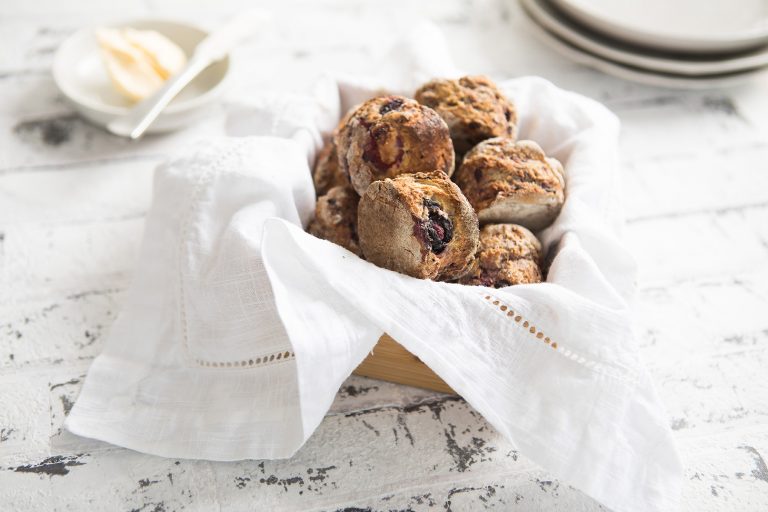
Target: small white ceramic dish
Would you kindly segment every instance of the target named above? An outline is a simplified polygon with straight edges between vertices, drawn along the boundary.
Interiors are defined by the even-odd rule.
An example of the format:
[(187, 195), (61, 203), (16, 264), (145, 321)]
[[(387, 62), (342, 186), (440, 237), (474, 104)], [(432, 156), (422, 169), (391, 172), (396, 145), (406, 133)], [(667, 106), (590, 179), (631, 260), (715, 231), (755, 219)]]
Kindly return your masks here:
[(538, 39), (558, 53), (573, 61), (622, 79), (647, 85), (673, 89), (706, 90), (715, 89), (732, 86), (743, 83), (752, 78), (757, 74), (765, 72), (763, 68), (734, 73), (719, 74), (694, 77), (653, 72), (616, 63), (596, 56), (564, 41), (534, 22), (527, 26)]
[(664, 51), (692, 53), (719, 53), (743, 51), (768, 43), (768, 2), (764, 0), (552, 0), (557, 7), (584, 25), (609, 37), (632, 44)]
[(519, 0), (532, 19), (544, 28), (571, 44), (585, 51), (618, 63), (651, 71), (696, 77), (697, 76), (740, 72), (768, 65), (768, 48), (761, 48), (744, 54), (712, 56), (673, 56), (626, 45), (606, 38), (598, 33), (594, 33), (562, 16), (551, 4), (548, 0)]
[[(134, 104), (117, 92), (111, 82), (103, 62), (94, 32), (96, 27), (81, 29), (63, 42), (56, 54), (53, 67), (54, 81), (65, 97), (83, 116), (97, 125), (104, 126), (115, 118), (125, 115)], [(194, 79), (169, 105), (152, 125), (147, 133), (160, 133), (176, 130), (204, 117), (224, 89), (230, 69), (230, 58), (226, 57), (210, 66)], [(126, 27), (157, 31), (177, 43), (190, 58), (197, 44), (207, 36), (207, 32), (194, 26), (174, 21), (162, 20), (134, 20), (109, 26)]]

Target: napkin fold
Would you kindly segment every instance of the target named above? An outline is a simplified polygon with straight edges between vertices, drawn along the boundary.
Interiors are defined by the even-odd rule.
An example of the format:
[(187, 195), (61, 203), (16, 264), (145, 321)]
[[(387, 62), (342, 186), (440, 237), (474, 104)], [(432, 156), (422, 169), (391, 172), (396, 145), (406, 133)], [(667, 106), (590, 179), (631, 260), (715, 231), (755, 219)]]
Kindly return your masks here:
[(210, 140), (183, 151), (158, 169), (138, 270), (102, 354), (93, 362), (81, 393), (65, 424), (74, 433), (160, 456), (228, 460), (290, 457), (318, 427), (340, 386), (385, 331), (434, 370), (524, 454), (550, 472), (618, 511), (674, 510), (679, 496), (682, 470), (665, 414), (635, 348), (630, 305), (636, 266), (617, 238), (621, 222), (615, 190), (618, 122), (603, 106), (534, 77), (501, 82), (500, 87), (519, 107), (520, 137), (533, 140), (566, 165), (567, 199), (558, 221), (539, 235), (546, 249), (556, 250), (547, 283), (492, 289), (420, 280), (375, 267), (342, 248), (305, 233), (302, 228), (312, 214), (315, 198), (308, 164), (345, 109), (384, 90), (408, 93), (428, 77), (456, 75), (442, 38), (433, 26), (421, 26), (392, 50), (395, 58), (385, 59), (386, 77), (320, 83), (313, 97), (267, 94), (237, 107), (226, 125), (231, 136)]

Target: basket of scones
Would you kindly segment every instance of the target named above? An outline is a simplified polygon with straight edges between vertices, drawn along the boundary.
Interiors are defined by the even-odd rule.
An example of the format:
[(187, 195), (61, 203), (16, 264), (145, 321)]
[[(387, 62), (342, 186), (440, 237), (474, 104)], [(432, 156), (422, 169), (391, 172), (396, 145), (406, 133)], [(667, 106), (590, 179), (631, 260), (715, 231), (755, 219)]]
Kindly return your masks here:
[[(468, 76), (457, 79), (435, 79), (418, 88), (413, 99), (389, 94), (370, 99), (346, 114), (317, 158), (312, 176), (318, 196), (313, 220), (307, 228), (311, 234), (337, 244), (376, 265), (417, 278), (499, 288), (541, 282), (545, 274), (541, 245), (534, 233), (548, 227), (558, 215), (565, 199), (565, 176), (561, 162), (547, 156), (535, 141), (517, 140), (517, 115), (515, 106), (490, 79), (482, 76)], [(381, 379), (445, 391), (451, 389), (418, 359), (385, 335), (355, 373)]]

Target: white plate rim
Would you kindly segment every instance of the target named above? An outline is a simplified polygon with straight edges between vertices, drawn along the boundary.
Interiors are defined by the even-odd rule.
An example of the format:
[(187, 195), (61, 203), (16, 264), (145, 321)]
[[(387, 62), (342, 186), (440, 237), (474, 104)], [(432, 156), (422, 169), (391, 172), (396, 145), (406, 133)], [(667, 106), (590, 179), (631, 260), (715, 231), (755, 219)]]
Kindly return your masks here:
[(604, 34), (609, 37), (619, 39), (629, 43), (652, 48), (690, 53), (731, 52), (750, 49), (768, 43), (768, 26), (764, 29), (756, 29), (746, 32), (720, 36), (703, 36), (699, 37), (687, 36), (677, 36), (667, 33), (656, 33), (652, 31), (643, 30), (630, 24), (623, 23), (619, 20), (607, 17), (594, 10), (585, 9), (583, 4), (566, 0), (551, 0), (554, 5), (563, 12), (592, 29)]
[(586, 30), (582, 29), (571, 22), (558, 18), (551, 6), (547, 6), (547, 0), (519, 0), (523, 7), (533, 20), (571, 44), (589, 52), (621, 64), (678, 75), (695, 76), (718, 74), (750, 70), (768, 65), (768, 49), (762, 49), (750, 55), (702, 61), (666, 58), (630, 52), (607, 46), (596, 38), (592, 38), (585, 34)]
[(765, 71), (761, 68), (755, 69), (738, 73), (727, 74), (722, 76), (714, 75), (698, 78), (679, 76), (662, 75), (648, 71), (635, 69), (594, 56), (561, 40), (556, 36), (534, 22), (529, 27), (537, 38), (558, 53), (565, 56), (573, 61), (615, 77), (646, 85), (671, 89), (706, 90), (718, 89), (743, 83), (755, 75)]

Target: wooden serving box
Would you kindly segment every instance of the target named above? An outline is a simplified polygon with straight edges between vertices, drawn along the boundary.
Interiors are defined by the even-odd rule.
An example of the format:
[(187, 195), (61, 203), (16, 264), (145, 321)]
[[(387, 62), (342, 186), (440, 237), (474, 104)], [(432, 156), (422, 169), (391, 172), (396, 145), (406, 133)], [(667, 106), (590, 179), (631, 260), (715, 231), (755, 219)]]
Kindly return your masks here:
[(363, 376), (412, 386), (435, 390), (446, 393), (456, 394), (447, 384), (417, 357), (409, 352), (392, 338), (385, 333), (379, 340), (372, 351), (353, 373)]

